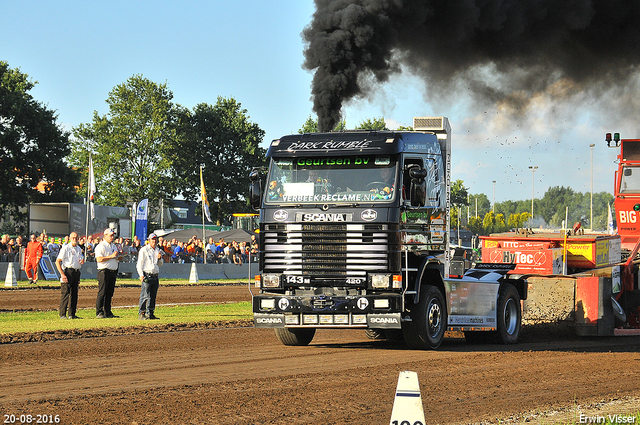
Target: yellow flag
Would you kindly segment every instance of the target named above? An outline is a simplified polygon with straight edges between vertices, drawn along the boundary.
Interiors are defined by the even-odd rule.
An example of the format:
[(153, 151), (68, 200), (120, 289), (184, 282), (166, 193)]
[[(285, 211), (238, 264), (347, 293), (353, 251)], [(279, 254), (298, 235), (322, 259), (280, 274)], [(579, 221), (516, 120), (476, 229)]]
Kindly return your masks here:
[(209, 222), (212, 222), (210, 215), (209, 204), (207, 198), (204, 182), (203, 178), (202, 167), (200, 168), (201, 190), (202, 206), (205, 216)]

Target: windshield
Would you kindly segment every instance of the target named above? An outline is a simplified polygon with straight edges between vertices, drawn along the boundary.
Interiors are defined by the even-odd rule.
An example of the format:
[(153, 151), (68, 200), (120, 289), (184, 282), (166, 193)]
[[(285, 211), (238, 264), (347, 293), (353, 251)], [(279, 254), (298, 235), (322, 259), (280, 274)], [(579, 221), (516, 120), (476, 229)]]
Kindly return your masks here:
[(640, 193), (640, 167), (624, 167), (621, 179), (620, 188), (619, 193)]
[(331, 157), (289, 158), (273, 158), (271, 164), (267, 183), (266, 203), (304, 203), (345, 202), (389, 202), (395, 198), (396, 164), (389, 156), (331, 156)]

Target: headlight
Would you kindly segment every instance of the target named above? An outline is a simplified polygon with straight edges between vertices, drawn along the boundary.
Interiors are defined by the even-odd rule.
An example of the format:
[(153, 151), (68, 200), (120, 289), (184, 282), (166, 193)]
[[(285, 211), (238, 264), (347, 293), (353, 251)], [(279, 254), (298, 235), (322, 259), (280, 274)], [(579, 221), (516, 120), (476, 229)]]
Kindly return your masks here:
[(280, 286), (280, 275), (276, 274), (263, 274), (262, 277), (262, 287), (265, 288), (279, 288)]
[(377, 289), (384, 289), (389, 288), (390, 279), (390, 275), (386, 274), (382, 275), (378, 274), (374, 274), (371, 278), (371, 282), (372, 288)]
[(275, 309), (275, 299), (261, 299), (260, 302), (260, 308), (264, 310), (271, 310)]
[(388, 309), (389, 307), (389, 299), (374, 299), (373, 303), (373, 307), (377, 309)]

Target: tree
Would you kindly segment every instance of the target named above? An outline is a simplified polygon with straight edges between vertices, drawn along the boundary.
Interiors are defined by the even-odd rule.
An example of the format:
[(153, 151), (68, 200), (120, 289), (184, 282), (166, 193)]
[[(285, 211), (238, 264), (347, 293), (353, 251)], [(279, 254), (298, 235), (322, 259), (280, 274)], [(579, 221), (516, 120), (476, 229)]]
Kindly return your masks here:
[(315, 133), (318, 132), (318, 125), (317, 120), (314, 120), (311, 115), (310, 115), (307, 120), (303, 125), (298, 131), (299, 134), (311, 133)]
[(491, 204), (488, 198), (485, 194), (476, 194), (469, 196), (469, 205), (471, 209), (471, 215), (475, 216), (476, 212), (476, 205), (477, 207), (477, 216), (481, 218), (488, 212), (492, 211)]
[(383, 116), (379, 118), (368, 119), (361, 122), (355, 129), (372, 130), (377, 130), (379, 131), (384, 130), (388, 130)]
[(485, 214), (482, 224), (483, 230), (485, 234), (489, 234), (489, 233), (493, 232), (493, 229), (496, 222), (496, 218), (493, 212), (490, 211)]
[(148, 197), (150, 205), (158, 205), (159, 199), (172, 199), (188, 184), (177, 177), (181, 156), (190, 156), (182, 128), (188, 117), (187, 111), (172, 102), (173, 95), (166, 84), (157, 84), (139, 75), (134, 75), (125, 83), (118, 85), (111, 90), (106, 101), (110, 111), (102, 117), (95, 110), (92, 123), (80, 125), (74, 128), (75, 139), (72, 145), (72, 163), (86, 170), (88, 162), (88, 152), (92, 152), (97, 190), (96, 202), (114, 206), (125, 206)]
[(505, 222), (505, 218), (504, 214), (500, 213), (499, 213), (495, 215), (494, 226), (492, 230), (492, 232), (494, 232), (498, 233), (503, 232), (507, 230), (507, 226)]
[(184, 160), (179, 175), (181, 179), (190, 182), (183, 192), (187, 200), (199, 197), (199, 166), (203, 164), (203, 176), (210, 206), (212, 220), (224, 221), (233, 212), (248, 211), (247, 203), (250, 173), (253, 168), (266, 166), (265, 150), (259, 146), (263, 139), (265, 133), (257, 124), (250, 122), (246, 109), (242, 109), (241, 104), (232, 98), (226, 99), (219, 96), (216, 105), (200, 104), (195, 107), (191, 115), (190, 134), (192, 148), (190, 155), (183, 155)]
[(462, 180), (458, 179), (451, 184), (450, 194), (451, 198), (451, 204), (457, 206), (463, 206), (468, 204), (468, 188), (464, 186)]
[[(310, 115), (309, 117), (298, 131), (300, 134), (309, 133), (313, 133), (318, 132), (318, 126), (317, 119), (313, 119)], [(343, 131), (347, 129), (346, 124), (346, 120), (342, 120), (338, 122), (332, 131)]]
[(522, 228), (527, 221), (531, 218), (531, 214), (525, 211), (519, 214), (518, 213), (510, 214), (508, 219), (507, 226), (510, 229)]
[(73, 202), (78, 200), (75, 190), (79, 177), (64, 161), (69, 152), (69, 135), (56, 124), (57, 114), (34, 99), (29, 93), (36, 83), (29, 80), (29, 76), (18, 69), (11, 69), (6, 61), (0, 61), (0, 178), (3, 183), (0, 187), (0, 216), (12, 215), (16, 222), (24, 222), (26, 215), (24, 208), (31, 202)]
[(548, 224), (559, 226), (564, 219), (566, 207), (572, 205), (574, 198), (575, 192), (570, 188), (556, 186), (554, 187), (550, 187), (545, 193), (544, 198), (534, 204), (537, 208), (534, 212), (536, 216), (541, 215)]
[(468, 228), (471, 232), (478, 235), (482, 235), (484, 234), (483, 227), (483, 220), (478, 217), (471, 216), (469, 219)]

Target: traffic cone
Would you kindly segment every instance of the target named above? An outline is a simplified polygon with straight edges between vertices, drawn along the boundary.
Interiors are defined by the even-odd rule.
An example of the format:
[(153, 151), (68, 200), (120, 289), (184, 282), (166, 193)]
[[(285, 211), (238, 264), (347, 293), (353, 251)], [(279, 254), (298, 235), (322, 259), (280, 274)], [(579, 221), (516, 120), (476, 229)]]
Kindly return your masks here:
[(417, 372), (403, 371), (399, 375), (395, 398), (392, 410), (390, 425), (401, 424), (425, 424), (425, 418), (418, 379)]
[(192, 263), (189, 280), (189, 283), (198, 283), (199, 281), (198, 275), (196, 267), (196, 263)]
[(13, 262), (9, 262), (8, 264), (6, 276), (5, 281), (5, 287), (17, 287), (17, 280), (13, 265)]

